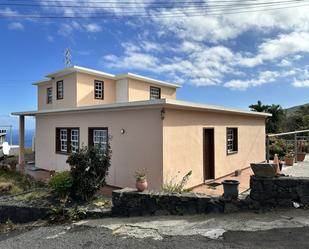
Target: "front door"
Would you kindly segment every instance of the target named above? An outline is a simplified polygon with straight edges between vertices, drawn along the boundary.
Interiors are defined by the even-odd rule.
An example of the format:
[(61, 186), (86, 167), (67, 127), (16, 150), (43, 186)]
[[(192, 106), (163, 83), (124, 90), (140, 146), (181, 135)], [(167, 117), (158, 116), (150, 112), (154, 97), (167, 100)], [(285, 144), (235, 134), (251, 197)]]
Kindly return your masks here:
[(215, 175), (214, 156), (215, 151), (214, 148), (214, 129), (205, 128), (203, 131), (204, 141), (203, 157), (204, 159), (204, 181), (210, 179), (214, 179)]

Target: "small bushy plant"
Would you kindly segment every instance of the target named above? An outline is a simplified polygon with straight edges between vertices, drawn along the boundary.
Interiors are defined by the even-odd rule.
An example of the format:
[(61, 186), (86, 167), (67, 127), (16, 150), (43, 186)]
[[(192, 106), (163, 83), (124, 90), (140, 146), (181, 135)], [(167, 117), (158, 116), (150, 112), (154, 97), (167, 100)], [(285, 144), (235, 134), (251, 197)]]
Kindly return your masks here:
[(70, 171), (62, 171), (64, 172), (55, 173), (57, 174), (53, 175), (49, 182), (49, 185), (54, 192), (62, 199), (66, 199), (69, 195), (70, 194), (73, 182)]
[(179, 182), (175, 182), (175, 179), (172, 179), (166, 182), (162, 185), (162, 189), (164, 192), (171, 193), (181, 193), (186, 191), (184, 188), (187, 183), (189, 179), (192, 174), (192, 170), (191, 170), (184, 176), (182, 178)]
[(146, 169), (140, 169), (136, 171), (135, 174), (136, 181), (140, 182), (144, 182), (148, 179), (146, 177), (147, 173)]
[(111, 153), (110, 146), (108, 143), (104, 150), (96, 146), (87, 147), (83, 147), (76, 153), (70, 155), (67, 160), (71, 168), (71, 175), (73, 180), (72, 189), (72, 195), (74, 199), (78, 199), (83, 201), (87, 201), (91, 199), (98, 189), (99, 190), (106, 183), (106, 179), (110, 165), (111, 157)]

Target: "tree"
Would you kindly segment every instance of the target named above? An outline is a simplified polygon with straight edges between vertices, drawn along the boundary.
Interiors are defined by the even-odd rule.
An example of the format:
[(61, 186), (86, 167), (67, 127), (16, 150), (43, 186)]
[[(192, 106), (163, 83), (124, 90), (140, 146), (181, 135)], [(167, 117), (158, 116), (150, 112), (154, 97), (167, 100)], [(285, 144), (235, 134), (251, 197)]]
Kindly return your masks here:
[(268, 105), (263, 105), (261, 101), (259, 100), (258, 99), (257, 104), (253, 104), (248, 107), (252, 110), (250, 111), (262, 112), (266, 112), (269, 107)]
[(285, 121), (284, 126), (287, 131), (304, 130), (309, 129), (309, 105), (304, 105), (306, 106), (301, 106), (295, 113), (288, 117)]
[(285, 118), (285, 112), (280, 105), (277, 105), (273, 104), (267, 108), (266, 112), (272, 114), (272, 118), (271, 116), (267, 121), (266, 128), (266, 132), (269, 133), (277, 133), (282, 131), (282, 124)]
[(266, 124), (266, 132), (269, 133), (276, 133), (282, 131), (282, 127), (283, 119), (284, 121), (286, 115), (285, 112), (280, 105), (274, 105), (276, 104), (268, 105), (264, 105), (260, 100), (256, 103), (258, 104), (253, 104), (248, 107), (253, 111), (260, 112), (264, 112), (272, 114), (272, 117), (269, 117)]

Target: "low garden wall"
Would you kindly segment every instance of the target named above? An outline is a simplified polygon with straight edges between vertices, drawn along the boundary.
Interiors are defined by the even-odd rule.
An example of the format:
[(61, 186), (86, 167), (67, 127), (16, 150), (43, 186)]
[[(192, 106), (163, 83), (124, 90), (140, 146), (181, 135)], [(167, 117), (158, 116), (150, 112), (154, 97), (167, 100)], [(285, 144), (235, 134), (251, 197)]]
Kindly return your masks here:
[(309, 178), (305, 177), (292, 177), (284, 176), (267, 178), (265, 177), (261, 177), (251, 176), (250, 183), (251, 190), (250, 195), (251, 199), (259, 203), (261, 207), (293, 207), (293, 202), (297, 202), (301, 205), (309, 205)]
[(250, 208), (251, 203), (249, 199), (226, 200), (221, 197), (214, 197), (202, 194), (192, 193), (191, 192), (179, 194), (175, 193), (167, 193), (150, 191), (138, 192), (134, 189), (128, 188), (113, 191), (112, 198), (113, 203), (112, 214), (116, 216), (131, 216), (154, 215), (169, 215), (167, 214), (176, 215), (192, 214), (213, 213), (228, 213)]

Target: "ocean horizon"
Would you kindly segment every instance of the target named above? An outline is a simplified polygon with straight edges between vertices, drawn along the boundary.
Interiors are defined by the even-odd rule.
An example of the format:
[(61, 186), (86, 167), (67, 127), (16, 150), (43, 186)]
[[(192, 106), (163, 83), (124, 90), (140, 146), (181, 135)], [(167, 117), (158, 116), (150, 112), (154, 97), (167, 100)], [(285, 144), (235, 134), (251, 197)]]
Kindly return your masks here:
[[(35, 134), (35, 129), (25, 129), (25, 147), (28, 148), (32, 147), (32, 138)], [(17, 129), (12, 129), (12, 141), (13, 145), (18, 145), (19, 143), (19, 130)], [(7, 130), (6, 140), (9, 144), (10, 142), (10, 132), (11, 131)]]

